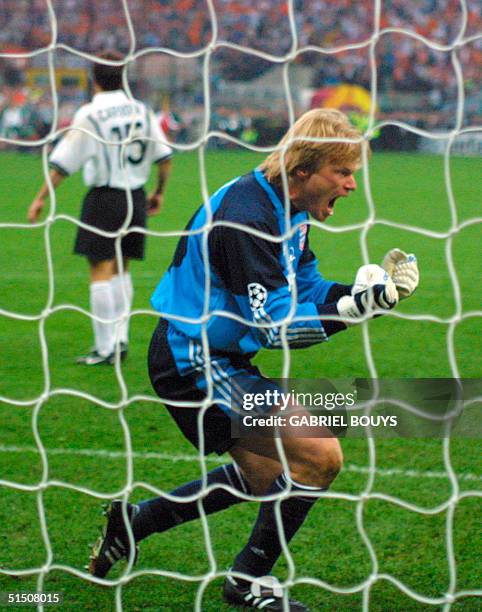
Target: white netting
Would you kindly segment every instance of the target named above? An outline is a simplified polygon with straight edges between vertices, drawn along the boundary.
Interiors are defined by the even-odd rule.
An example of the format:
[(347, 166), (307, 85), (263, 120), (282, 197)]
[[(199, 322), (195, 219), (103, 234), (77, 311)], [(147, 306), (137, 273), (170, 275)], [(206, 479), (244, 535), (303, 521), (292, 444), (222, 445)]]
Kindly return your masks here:
[[(149, 53), (163, 53), (179, 59), (203, 58), (204, 119), (201, 136), (189, 145), (173, 145), (180, 150), (198, 150), (203, 198), (209, 202), (209, 190), (206, 177), (206, 150), (208, 142), (215, 137), (231, 141), (250, 150), (266, 153), (270, 148), (249, 145), (220, 131), (210, 130), (210, 66), (212, 53), (224, 47), (283, 66), (284, 89), (290, 124), (295, 118), (289, 67), (302, 53), (313, 52), (331, 56), (347, 50), (368, 50), (371, 74), (371, 107), (365, 137), (368, 141), (376, 130), (393, 124), (409, 132), (445, 143), (445, 185), (451, 212), (451, 227), (445, 232), (431, 231), (415, 225), (395, 223), (378, 217), (372, 194), (368, 162), (364, 165), (363, 184), (370, 212), (365, 222), (337, 228), (310, 222), (321, 230), (334, 233), (359, 231), (363, 260), (368, 263), (368, 231), (376, 225), (382, 225), (444, 241), (446, 261), (450, 275), (455, 303), (455, 314), (446, 318), (429, 315), (408, 315), (395, 312), (391, 316), (440, 324), (447, 327), (446, 346), (452, 378), (460, 378), (454, 339), (456, 327), (465, 320), (482, 316), (482, 311), (463, 312), (461, 292), (453, 257), (453, 240), (463, 229), (481, 222), (479, 217), (459, 223), (450, 170), (451, 150), (456, 137), (481, 130), (476, 127), (463, 127), (465, 93), (462, 68), (459, 56), (464, 46), (479, 41), (482, 34), (467, 33), (468, 0), (460, 0), (461, 21), (459, 31), (449, 44), (440, 44), (408, 29), (381, 26), (381, 0), (373, 0), (373, 32), (366, 40), (341, 47), (302, 46), (299, 42), (293, 0), (286, 3), (292, 47), (283, 55), (279, 56), (218, 39), (218, 16), (213, 0), (207, 0), (211, 29), (210, 45), (188, 53), (176, 52), (169, 48), (153, 47), (138, 52), (129, 1), (123, 0), (122, 5), (129, 35), (129, 50), (123, 62), (125, 66)], [(51, 231), (52, 225), (62, 219), (80, 226), (78, 219), (57, 212), (55, 191), (50, 188), (51, 204), (49, 215), (32, 229), (43, 228), (49, 279), (48, 296), (41, 314), (29, 316), (1, 309), (0, 316), (15, 320), (38, 322), (45, 386), (37, 398), (21, 401), (8, 397), (0, 397), (6, 405), (33, 407), (32, 429), (37, 448), (23, 447), (3, 449), (12, 452), (39, 452), (44, 473), (38, 484), (30, 486), (4, 479), (0, 479), (0, 486), (36, 494), (42, 535), (47, 554), (44, 566), (26, 570), (0, 569), (0, 573), (11, 575), (37, 575), (37, 589), (43, 592), (46, 575), (54, 570), (62, 570), (83, 579), (102, 584), (106, 583), (74, 567), (53, 563), (53, 551), (44, 509), (44, 493), (50, 486), (70, 489), (95, 498), (108, 500), (117, 495), (127, 500), (135, 487), (142, 487), (153, 494), (176, 499), (149, 483), (134, 481), (133, 459), (137, 456), (133, 451), (130, 428), (124, 414), (125, 409), (136, 401), (159, 402), (150, 395), (130, 395), (120, 363), (116, 363), (115, 372), (122, 396), (116, 404), (72, 388), (54, 388), (51, 383), (50, 360), (54, 358), (45, 331), (46, 321), (55, 313), (72, 310), (92, 318), (87, 310), (68, 304), (54, 305), (55, 289)], [(356, 504), (356, 526), (371, 559), (371, 571), (364, 581), (342, 589), (314, 578), (297, 576), (295, 564), (287, 546), (282, 546), (288, 565), (287, 587), (304, 582), (340, 594), (363, 593), (363, 610), (370, 609), (370, 590), (380, 580), (388, 581), (417, 602), (447, 610), (458, 600), (469, 595), (481, 597), (482, 591), (458, 591), (453, 535), (455, 510), (463, 498), (482, 497), (482, 490), (461, 491), (451, 456), (451, 441), (448, 436), (443, 443), (444, 472), (430, 473), (431, 478), (449, 477), (452, 492), (443, 503), (432, 507), (424, 507), (373, 490), (377, 466), (377, 450), (375, 441), (368, 437), (369, 465), (366, 469), (349, 464), (344, 469), (367, 474), (366, 487), (360, 494), (326, 493), (323, 497), (343, 500)], [(92, 489), (49, 479), (48, 454), (39, 432), (38, 417), (43, 404), (55, 396), (69, 396), (86, 400), (105, 409), (116, 411), (124, 435), (126, 479), (121, 490), (104, 494)], [(376, 121), (377, 93), (377, 44), (386, 34), (399, 34), (413, 38), (430, 49), (450, 54), (457, 83), (457, 99), (453, 129), (437, 133), (418, 128), (401, 121)], [(430, 515), (446, 513), (446, 555), (449, 571), (449, 578), (445, 594), (439, 597), (430, 597), (411, 589), (394, 575), (380, 573), (377, 553), (368, 533), (364, 519), (365, 504), (372, 499), (383, 500), (415, 513)], [(57, 13), (51, 0), (47, 0), (52, 39), (48, 46), (28, 53), (1, 53), (0, 57), (26, 59), (46, 54), (54, 111), (53, 125), (49, 134), (34, 144), (42, 150), (44, 175), (48, 178), (48, 147), (64, 130), (58, 130), (59, 109), (56, 88), (54, 53), (60, 49), (91, 61), (95, 57), (59, 42)], [(131, 561), (126, 572), (117, 580), (107, 582), (116, 588), (116, 608), (122, 610), (123, 586), (138, 576), (150, 574), (199, 583), (195, 604), (197, 611), (202, 608), (204, 593), (211, 581), (226, 574), (216, 563), (207, 519), (199, 502), (209, 569), (205, 574), (194, 576), (160, 570), (135, 571)], [(207, 283), (203, 323), (208, 320), (209, 273), (207, 237), (213, 226), (210, 214), (204, 229), (204, 261)], [(372, 352), (368, 325), (363, 324), (363, 343), (370, 377), (377, 379), (377, 370)], [(172, 461), (199, 461), (202, 477), (206, 483), (207, 463), (214, 460), (202, 457), (202, 445), (198, 456), (165, 456)], [(289, 378), (291, 351), (284, 337), (283, 354), (283, 376)], [(152, 239), (184, 235), (181, 231), (165, 232), (145, 231)], [(49, 454), (92, 453), (88, 450), (48, 449)], [(3, 142), (20, 146), (33, 146), (30, 140), (2, 138)], [(213, 390), (211, 384), (200, 411), (201, 417), (210, 405)], [(1, 223), (0, 229), (30, 227), (25, 224)], [(428, 473), (403, 471), (405, 477), (423, 478)], [(150, 310), (137, 310), (129, 313), (130, 317), (143, 314), (158, 316)], [(209, 353), (206, 331), (203, 327), (203, 343), (205, 354)], [(279, 502), (289, 494), (289, 490), (278, 498), (278, 528), (280, 523)], [(478, 476), (468, 474), (464, 480), (478, 482)], [(206, 495), (205, 485), (202, 494), (182, 500), (200, 499)], [(286, 470), (287, 465), (281, 444), (278, 446)], [(287, 234), (292, 231), (287, 211)], [(117, 255), (120, 262), (120, 240), (117, 240)], [(160, 458), (164, 456), (146, 453), (145, 457)], [(126, 91), (132, 97), (125, 74)], [(99, 235), (110, 235), (96, 229)], [(113, 455), (107, 452), (98, 457)]]

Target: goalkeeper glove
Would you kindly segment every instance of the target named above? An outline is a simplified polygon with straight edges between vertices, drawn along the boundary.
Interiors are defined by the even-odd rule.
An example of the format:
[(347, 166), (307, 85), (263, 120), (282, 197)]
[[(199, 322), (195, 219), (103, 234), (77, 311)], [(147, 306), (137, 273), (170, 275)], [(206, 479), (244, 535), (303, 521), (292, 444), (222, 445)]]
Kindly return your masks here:
[(387, 311), (395, 307), (398, 302), (398, 294), (394, 283), (389, 277), (384, 284), (379, 283), (362, 291), (350, 296), (343, 296), (337, 303), (337, 309), (339, 314), (344, 320), (343, 322), (348, 326), (359, 323), (361, 318), (367, 316), (373, 316), (375, 310), (379, 309)]
[(351, 292), (352, 296), (378, 284), (385, 284), (389, 278), (389, 274), (382, 267), (375, 264), (368, 264), (360, 267), (357, 272)]
[(389, 251), (385, 256), (382, 263), (383, 269), (388, 273), (395, 283), (400, 299), (404, 299), (411, 296), (419, 285), (419, 273), (417, 259), (414, 254), (408, 254), (396, 248)]

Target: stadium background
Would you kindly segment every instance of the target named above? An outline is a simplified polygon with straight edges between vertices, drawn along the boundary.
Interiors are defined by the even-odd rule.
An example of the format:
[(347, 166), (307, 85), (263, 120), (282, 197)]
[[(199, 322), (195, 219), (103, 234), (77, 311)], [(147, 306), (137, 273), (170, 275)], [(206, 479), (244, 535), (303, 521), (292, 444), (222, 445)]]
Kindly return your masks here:
[[(69, 124), (74, 109), (88, 98), (88, 60), (68, 50), (91, 54), (113, 47), (127, 53), (135, 48), (136, 58), (130, 62), (128, 72), (133, 91), (159, 111), (172, 110), (181, 121), (176, 136), (180, 142), (191, 142), (200, 135), (204, 114), (203, 69), (204, 51), (216, 32), (205, 0), (131, 0), (127, 3), (134, 39), (121, 0), (105, 0), (101, 11), (93, 0), (53, 0), (57, 29), (47, 10), (46, 0), (4, 0), (0, 6), (1, 44), (0, 75), (2, 86), (0, 109), (3, 113), (3, 134), (32, 139), (44, 136), (53, 121), (53, 107), (47, 69), (48, 53), (38, 51), (49, 47), (57, 31), (57, 47), (54, 54), (59, 102), (59, 128)], [(288, 109), (281, 71), (283, 57), (292, 51), (294, 41), (286, 3), (269, 0), (214, 0), (218, 46), (209, 54), (210, 127), (253, 141), (249, 128), (253, 126), (266, 146), (267, 131), (273, 145), (287, 125)], [(424, 0), (410, 4), (399, 0), (381, 2), (380, 28), (385, 29), (376, 44), (379, 120), (399, 120), (420, 128), (440, 130), (454, 128), (457, 93), (456, 76), (449, 48), (465, 24), (460, 0)], [(371, 80), (368, 43), (375, 29), (374, 2), (294, 0), (292, 9), (297, 40), (296, 54), (289, 66), (291, 93), (297, 114), (312, 103), (335, 104), (357, 112), (367, 113), (367, 97), (360, 89), (370, 90)], [(463, 126), (478, 125), (482, 114), (480, 71), (482, 60), (480, 37), (482, 20), (479, 2), (468, 0), (463, 43), (457, 53), (462, 68), (465, 94)], [(388, 127), (383, 131), (380, 146), (403, 149), (414, 148), (412, 135)], [(265, 57), (241, 52), (239, 46), (263, 53)], [(7, 54), (32, 53), (27, 59), (13, 59)], [(436, 47), (429, 47), (412, 34), (424, 37)], [(166, 52), (153, 52), (152, 48), (164, 48)]]
[[(83, 568), (100, 523), (99, 500), (133, 488), (131, 500), (148, 497), (147, 487), (165, 491), (201, 473), (196, 457), (154, 400), (145, 369), (146, 348), (156, 317), (147, 304), (149, 295), (169, 261), (179, 233), (200, 201), (205, 178), (210, 192), (229, 178), (249, 170), (262, 158), (241, 144), (272, 146), (289, 123), (290, 110), (283, 81), (283, 59), (294, 43), (286, 4), (270, 1), (214, 0), (218, 41), (207, 62), (206, 46), (215, 32), (207, 3), (196, 0), (127, 2), (134, 40), (121, 1), (54, 0), (50, 15), (46, 0), (5, 0), (0, 5), (0, 160), (1, 168), (0, 415), (0, 591), (64, 591), (64, 609), (127, 610), (192, 610), (201, 579), (211, 568), (201, 524), (189, 524), (144, 543), (140, 562), (122, 587), (103, 588), (88, 581)], [(455, 136), (449, 154), (443, 158), (448, 139), (432, 140), (428, 134), (480, 126), (482, 114), (480, 85), (482, 19), (478, 2), (468, 1), (464, 42), (455, 53), (448, 48), (463, 26), (462, 3), (451, 0), (406, 3), (397, 0), (382, 2), (380, 27), (404, 29), (382, 34), (375, 47), (378, 81), (376, 123), (385, 122), (372, 142), (375, 153), (357, 195), (338, 208), (330, 226), (338, 231), (356, 223), (357, 229), (332, 232), (313, 227), (313, 245), (325, 274), (349, 283), (367, 248), (370, 261), (378, 261), (393, 245), (418, 253), (423, 281), (416, 296), (397, 310), (403, 318), (386, 317), (370, 326), (371, 355), (379, 377), (480, 377), (480, 232), (476, 224), (480, 199), (480, 131)], [(333, 488), (334, 496), (318, 504), (292, 546), (297, 577), (308, 576), (325, 584), (299, 585), (292, 592), (316, 610), (401, 610), (442, 609), (446, 592), (456, 596), (453, 610), (479, 610), (480, 600), (456, 595), (480, 588), (479, 522), (480, 446), (475, 430), (471, 439), (377, 440), (374, 450), (364, 439), (344, 442), (347, 466)], [(78, 54), (94, 54), (107, 46), (133, 53), (127, 72), (133, 94), (150, 102), (158, 113), (171, 113), (169, 137), (182, 151), (176, 157), (163, 213), (151, 222), (147, 261), (132, 268), (136, 294), (131, 326), (130, 358), (119, 372), (104, 367), (92, 372), (75, 366), (74, 360), (90, 343), (85, 262), (70, 254), (83, 187), (78, 175), (58, 189), (56, 215), (48, 225), (28, 227), (25, 212), (43, 177), (40, 140), (54, 127), (67, 127), (75, 108), (90, 97), (89, 59)], [(368, 43), (375, 25), (372, 2), (294, 1), (293, 6), (299, 51), (289, 64), (289, 91), (295, 116), (313, 104), (337, 104), (365, 125), (371, 81)], [(291, 377), (354, 377), (372, 375), (361, 329), (354, 329), (325, 345), (291, 353)], [(209, 519), (209, 535), (217, 572), (226, 570), (257, 509), (250, 503)], [(203, 593), (202, 610), (227, 610), (220, 597), (221, 578), (215, 578)], [(266, 373), (279, 377), (286, 355), (263, 352), (256, 361)], [(209, 128), (239, 139), (238, 143), (220, 136), (209, 138), (207, 150), (197, 146), (205, 134), (205, 112), (209, 117)], [(49, 54), (55, 66), (58, 114), (48, 75)], [(461, 116), (457, 115), (460, 81), (465, 95)], [(281, 560), (276, 573), (285, 578), (290, 567)], [(462, 78), (458, 80), (453, 55), (461, 62)], [(56, 28), (59, 35), (50, 53), (46, 52)], [(207, 70), (210, 96), (203, 90)], [(24, 140), (22, 144), (6, 143), (5, 138)], [(423, 35), (436, 49), (412, 35)], [(245, 46), (266, 55), (247, 54)], [(424, 136), (407, 128), (427, 130)]]

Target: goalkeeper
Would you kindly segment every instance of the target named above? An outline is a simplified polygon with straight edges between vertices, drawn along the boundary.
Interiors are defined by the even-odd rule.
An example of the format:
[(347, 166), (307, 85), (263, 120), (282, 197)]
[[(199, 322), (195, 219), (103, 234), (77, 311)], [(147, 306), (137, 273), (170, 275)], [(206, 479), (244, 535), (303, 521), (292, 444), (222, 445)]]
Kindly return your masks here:
[[(207, 474), (208, 493), (202, 500), (205, 514), (217, 512), (243, 501), (238, 495), (279, 495), (289, 487), (291, 495), (280, 502), (280, 514), (285, 540), (288, 544), (306, 518), (312, 506), (333, 481), (342, 467), (342, 453), (338, 439), (325, 430), (317, 437), (303, 437), (284, 427), (282, 442), (289, 470), (285, 473), (273, 437), (232, 437), (230, 424), (240, 416), (231, 402), (232, 395), (255, 389), (261, 391), (276, 388), (250, 361), (261, 348), (281, 349), (283, 330), (291, 349), (326, 341), (330, 336), (396, 306), (400, 295), (411, 296), (418, 282), (416, 260), (395, 249), (386, 255), (385, 269), (374, 265), (361, 267), (352, 286), (327, 280), (317, 271), (317, 261), (309, 246), (309, 215), (321, 223), (333, 215), (339, 199), (349, 196), (356, 188), (355, 173), (361, 165), (361, 135), (339, 111), (316, 108), (303, 115), (286, 134), (279, 146), (258, 169), (223, 186), (196, 213), (186, 228), (191, 232), (180, 239), (172, 264), (152, 296), (153, 307), (163, 314), (152, 338), (149, 353), (149, 370), (152, 384), (181, 431), (196, 448), (201, 447), (204, 453), (229, 453), (233, 461)], [(266, 580), (282, 551), (273, 501), (263, 501), (249, 540), (238, 554), (224, 583), (224, 597), (230, 604), (269, 610), (283, 610), (282, 589), (275, 579)], [(94, 548), (89, 569), (94, 576), (104, 577), (116, 560), (136, 554), (129, 544), (129, 531), (137, 543), (154, 532), (162, 532), (200, 516), (197, 501), (180, 503), (160, 497), (134, 505), (114, 501), (109, 508), (106, 530)], [(180, 485), (171, 495), (181, 499), (201, 492), (201, 480)], [(198, 437), (199, 406), (210, 390), (214, 401), (202, 416), (203, 440)], [(287, 179), (290, 217), (287, 225), (282, 177), (285, 171)], [(307, 610), (306, 605), (290, 599), (288, 608), (293, 612)], [(350, 139), (355, 142), (313, 142), (313, 138)], [(202, 232), (211, 215), (215, 226), (207, 233)], [(172, 401), (191, 403), (191, 407), (170, 405)], [(207, 304), (210, 316), (200, 323)], [(123, 517), (129, 517), (130, 529), (126, 530)]]

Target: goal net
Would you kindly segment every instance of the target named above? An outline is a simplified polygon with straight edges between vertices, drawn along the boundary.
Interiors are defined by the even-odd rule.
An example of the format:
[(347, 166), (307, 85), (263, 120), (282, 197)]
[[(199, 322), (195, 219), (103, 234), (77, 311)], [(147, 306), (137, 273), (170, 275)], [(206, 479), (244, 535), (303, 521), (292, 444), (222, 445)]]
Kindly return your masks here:
[[(156, 424), (162, 402), (148, 387), (143, 361), (150, 331), (159, 315), (146, 305), (191, 214), (175, 204), (178, 199), (194, 207), (227, 180), (249, 169), (274, 149), (280, 136), (310, 104), (337, 105), (347, 111), (376, 151), (364, 165), (357, 211), (349, 207), (330, 225), (310, 221), (312, 244), (341, 254), (324, 257), (325, 273), (349, 277), (361, 264), (377, 262), (389, 248), (399, 247), (419, 254), (422, 279), (417, 298), (373, 326), (362, 325), (344, 350), (343, 341), (293, 354), (284, 336), (278, 356), (260, 356), (263, 374), (282, 379), (370, 379), (370, 397), (362, 406), (367, 416), (379, 407), (385, 379), (480, 378), (477, 347), (481, 310), (477, 295), (477, 231), (482, 219), (475, 213), (472, 154), (481, 151), (480, 71), (482, 47), (482, 17), (473, 0), (435, 0), (408, 6), (399, 0), (356, 2), (192, 0), (112, 0), (97, 7), (87, 0), (37, 0), (31, 3), (6, 1), (0, 11), (4, 26), (0, 68), (4, 86), (0, 124), (0, 154), (5, 174), (5, 208), (0, 217), (0, 233), (5, 239), (5, 292), (0, 304), (0, 323), (6, 343), (0, 363), (0, 424), (0, 489), (5, 495), (4, 521), (5, 561), (0, 562), (0, 591), (62, 591), (82, 606), (82, 583), (106, 584), (84, 571), (88, 554), (74, 546), (72, 556), (58, 552), (69, 545), (68, 528), (85, 543), (94, 537), (92, 525), (72, 513), (76, 503), (91, 519), (93, 506), (116, 497), (131, 501), (164, 494), (193, 474), (206, 475), (212, 465), (223, 461), (189, 451), (172, 427), (176, 442), (170, 444)], [(368, 427), (361, 438), (343, 442), (346, 464), (335, 485), (320, 500), (301, 544), (283, 545), (282, 584), (295, 591), (305, 588), (314, 609), (328, 599), (334, 607), (349, 601), (353, 609), (406, 609), (410, 606), (473, 609), (482, 593), (472, 578), (477, 575), (474, 508), (482, 493), (477, 465), (477, 426), (462, 436), (439, 430), (438, 440), (410, 436), (386, 442)], [(117, 361), (112, 373), (93, 371), (84, 376), (66, 365), (66, 346), (85, 336), (93, 317), (76, 288), (87, 281), (80, 267), (72, 271), (57, 243), (79, 226), (73, 201), (83, 190), (77, 183), (71, 192), (51, 189), (47, 215), (33, 226), (25, 222), (25, 190), (33, 189), (29, 175), (49, 180), (48, 155), (53, 143), (66, 132), (74, 110), (88, 99), (88, 69), (100, 48), (122, 48), (126, 91), (130, 97), (148, 99), (156, 107), (176, 154), (174, 175), (166, 199), (166, 209), (145, 233), (164, 268), (152, 257), (133, 273), (137, 304), (128, 314), (134, 346), (125, 365)], [(156, 535), (147, 555), (151, 566), (132, 565), (108, 581), (114, 595), (104, 608), (129, 609), (129, 587), (140, 583), (145, 597), (152, 577), (191, 586), (189, 604), (180, 591), (172, 591), (195, 610), (214, 610), (212, 584), (229, 573), (217, 533), (224, 532), (226, 551), (235, 550), (238, 530), (244, 534), (253, 517), (228, 515), (236, 528), (206, 518), (201, 506), (207, 486), (199, 494), (202, 534), (162, 535), (171, 539), (165, 559), (156, 563)], [(436, 578), (414, 578), (409, 566), (428, 546), (438, 559), (429, 565)], [(401, 412), (431, 423), (440, 420), (408, 398), (388, 398)], [(480, 386), (456, 403), (456, 410), (474, 415), (480, 407)], [(348, 551), (324, 541), (339, 534), (347, 538)], [(429, 539), (417, 518), (438, 521)], [(213, 384), (199, 406), (201, 418), (211, 403)], [(407, 204), (388, 206), (399, 190)], [(180, 558), (182, 545), (192, 551), (193, 559)], [(206, 277), (210, 276), (206, 239), (204, 257)], [(206, 238), (214, 225), (209, 219), (203, 229)], [(77, 524), (62, 525), (62, 512)], [(103, 475), (83, 478), (80, 469)], [(332, 525), (314, 525), (328, 518), (335, 517)], [(233, 169), (221, 176), (225, 160)], [(125, 148), (134, 138), (129, 135), (119, 146)], [(203, 320), (211, 315), (207, 299)], [(63, 492), (71, 496), (64, 510)], [(119, 234), (117, 256), (122, 269)]]

